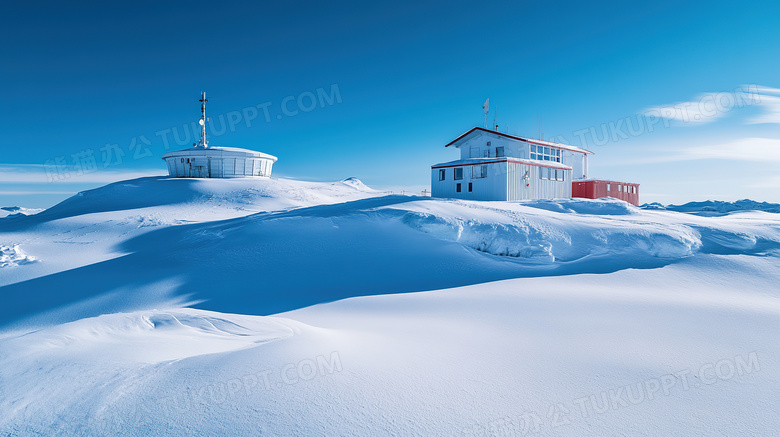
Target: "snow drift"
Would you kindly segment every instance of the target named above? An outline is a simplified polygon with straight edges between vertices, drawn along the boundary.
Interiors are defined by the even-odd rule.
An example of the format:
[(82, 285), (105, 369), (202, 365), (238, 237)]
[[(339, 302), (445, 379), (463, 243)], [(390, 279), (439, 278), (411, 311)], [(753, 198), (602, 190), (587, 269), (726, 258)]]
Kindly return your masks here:
[[(505, 279), (549, 275), (611, 272), (628, 268), (656, 268), (699, 254), (769, 254), (780, 250), (780, 217), (760, 212), (746, 212), (720, 217), (703, 217), (666, 211), (641, 210), (619, 200), (567, 200), (518, 203), (474, 202), (379, 194), (353, 179), (332, 184), (276, 180), (231, 181), (146, 178), (113, 184), (80, 194), (42, 213), (0, 224), (2, 234), (24, 244), (28, 253), (41, 261), (26, 280), (10, 281), (2, 289), (9, 303), (0, 309), (0, 323), (20, 322), (43, 311), (48, 319), (63, 323), (74, 319), (67, 313), (77, 308), (78, 317), (139, 309), (139, 301), (152, 306), (178, 305), (185, 301), (201, 309), (223, 312), (266, 315), (355, 296), (422, 291)], [(91, 259), (79, 263), (78, 257), (55, 258), (65, 245), (92, 252)], [(79, 284), (78, 291), (60, 293), (58, 284)], [(116, 290), (134, 289), (134, 299), (126, 299)], [(32, 294), (40, 298), (32, 304), (26, 297)]]
[(7, 267), (11, 267), (36, 262), (37, 259), (24, 253), (18, 245), (0, 245), (0, 268)]

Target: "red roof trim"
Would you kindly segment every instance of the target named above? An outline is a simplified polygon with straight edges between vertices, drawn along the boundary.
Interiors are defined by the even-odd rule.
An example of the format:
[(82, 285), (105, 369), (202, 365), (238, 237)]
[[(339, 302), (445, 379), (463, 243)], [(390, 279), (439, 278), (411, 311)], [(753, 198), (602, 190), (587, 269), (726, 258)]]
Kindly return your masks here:
[(562, 165), (558, 166), (546, 165), (542, 163), (536, 163), (528, 162), (524, 161), (514, 160), (510, 158), (508, 161), (517, 164), (529, 165), (534, 166), (549, 168), (554, 168), (568, 170), (572, 170), (572, 167), (567, 166), (563, 164), (559, 163), (557, 163)]
[(567, 166), (557, 166), (545, 165), (541, 163), (532, 163), (524, 161), (515, 160), (510, 158), (506, 158), (500, 160), (466, 163), (446, 165), (437, 165), (431, 166), (432, 169), (436, 169), (467, 166), (488, 164), (506, 162), (511, 162), (517, 164), (529, 165), (534, 166), (549, 168), (553, 168), (567, 170), (572, 170), (572, 168)]
[(495, 163), (507, 162), (507, 158), (502, 160), (492, 161), (477, 162), (448, 165), (441, 165), (439, 166), (435, 165), (430, 168), (434, 169), (446, 168), (455, 167), (467, 166), (476, 165), (481, 165)]
[(636, 186), (640, 186), (640, 183), (626, 182), (616, 181), (612, 180), (594, 179), (583, 179), (579, 180), (575, 180), (571, 183), (581, 183), (585, 184), (590, 183), (603, 183), (618, 184)]
[(481, 131), (498, 135), (504, 137), (516, 140), (543, 146), (554, 147), (562, 149), (581, 153), (590, 154), (595, 154), (595, 153), (585, 149), (579, 148), (574, 149), (574, 146), (570, 146), (558, 143), (543, 143), (524, 138), (482, 128), (478, 127), (475, 127), (456, 138), (456, 139), (444, 146), (448, 147), (459, 141), (473, 132), (477, 131)]

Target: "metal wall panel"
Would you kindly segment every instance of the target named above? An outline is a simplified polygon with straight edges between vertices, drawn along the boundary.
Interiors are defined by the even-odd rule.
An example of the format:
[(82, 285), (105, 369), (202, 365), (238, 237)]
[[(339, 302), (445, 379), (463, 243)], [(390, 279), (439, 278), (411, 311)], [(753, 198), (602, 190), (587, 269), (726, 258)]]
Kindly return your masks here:
[(540, 179), (540, 171), (546, 171), (547, 167), (541, 167), (527, 164), (509, 163), (506, 181), (507, 185), (508, 200), (512, 201), (517, 200), (571, 198), (571, 171), (567, 170), (557, 169), (564, 172), (564, 181)]
[[(439, 169), (431, 169), (431, 185), (432, 197), (445, 198), (453, 198), (469, 200), (497, 201), (506, 199), (506, 162), (470, 165), (464, 165), (457, 167), (463, 169), (463, 180), (454, 180), (454, 167), (444, 168), (446, 176), (444, 181), (439, 181)], [(481, 171), (474, 173), (473, 167), (478, 167), (482, 165), (487, 165), (487, 177), (481, 178)], [(461, 183), (461, 192), (457, 192), (457, 183)], [(472, 186), (472, 191), (467, 190), (470, 182)]]

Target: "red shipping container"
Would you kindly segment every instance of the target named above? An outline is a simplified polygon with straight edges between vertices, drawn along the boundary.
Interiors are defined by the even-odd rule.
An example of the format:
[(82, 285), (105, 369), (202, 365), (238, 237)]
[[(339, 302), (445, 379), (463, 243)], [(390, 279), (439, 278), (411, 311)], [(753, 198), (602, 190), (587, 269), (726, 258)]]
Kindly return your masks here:
[(586, 180), (577, 180), (572, 182), (572, 197), (594, 199), (606, 197), (610, 197), (620, 199), (639, 207), (639, 184), (606, 180), (588, 179)]

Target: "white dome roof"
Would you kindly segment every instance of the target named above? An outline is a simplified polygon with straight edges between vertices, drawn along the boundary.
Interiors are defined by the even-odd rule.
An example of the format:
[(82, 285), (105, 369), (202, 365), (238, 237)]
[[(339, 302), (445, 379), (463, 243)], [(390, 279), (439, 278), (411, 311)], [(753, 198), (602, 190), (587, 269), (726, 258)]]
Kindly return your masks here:
[(198, 156), (205, 157), (207, 156), (225, 158), (258, 158), (267, 159), (276, 162), (278, 158), (272, 155), (252, 150), (232, 147), (211, 146), (206, 148), (198, 147), (192, 147), (176, 151), (169, 152), (163, 155), (162, 159), (177, 157), (189, 157)]

